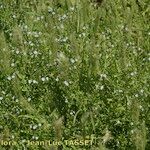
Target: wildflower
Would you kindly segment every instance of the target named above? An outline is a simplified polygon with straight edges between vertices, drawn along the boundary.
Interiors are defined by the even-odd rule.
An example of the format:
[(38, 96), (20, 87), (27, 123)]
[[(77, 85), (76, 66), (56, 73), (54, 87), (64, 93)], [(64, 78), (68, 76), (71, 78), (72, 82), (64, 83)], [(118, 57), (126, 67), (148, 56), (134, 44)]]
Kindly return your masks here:
[(59, 81), (59, 78), (58, 77), (54, 80)]
[(47, 78), (43, 77), (40, 79), (44, 82), (46, 79)]
[(30, 96), (27, 100), (28, 100), (29, 103), (31, 100)]
[(131, 72), (131, 74), (129, 75), (133, 76), (137, 74), (136, 70), (135, 72)]
[(69, 37), (64, 37), (63, 39), (62, 37), (62, 42), (67, 42), (68, 38)]
[(37, 125), (40, 127), (43, 125), (40, 123)]
[(14, 101), (19, 102), (19, 100), (17, 99)]
[(32, 53), (35, 55), (39, 54), (38, 53), (36, 50)]
[(30, 125), (30, 129), (32, 129), (32, 125)]
[(40, 19), (40, 17), (38, 17), (37, 16), (36, 21), (39, 21)]
[(44, 16), (41, 16), (41, 20), (44, 19)]
[(31, 84), (32, 82), (32, 80), (28, 80), (28, 83)]
[(83, 29), (84, 30), (88, 29), (84, 26)]
[(139, 91), (142, 93), (144, 93), (144, 90), (142, 89)]
[(16, 54), (19, 54), (19, 50), (16, 50)]
[(131, 134), (135, 133), (134, 132), (134, 130), (131, 130)]
[(100, 85), (100, 90), (103, 90), (104, 88), (103, 84), (101, 87)]
[(39, 138), (36, 136), (32, 136), (32, 139), (38, 140)]
[(67, 15), (65, 13), (62, 17), (62, 19), (68, 18), (67, 17)]
[(66, 97), (65, 99), (65, 103), (68, 103), (68, 99)]
[(70, 59), (71, 63), (75, 63), (75, 60), (72, 58)]
[(38, 126), (37, 125), (33, 125), (32, 129), (34, 130), (37, 129)]
[(46, 77), (47, 82), (49, 79), (49, 77)]
[(52, 13), (53, 12), (53, 8), (49, 7), (48, 10), (49, 13)]
[(14, 79), (15, 78), (15, 74), (13, 74), (11, 78)]
[(70, 10), (73, 11), (76, 9), (74, 7), (70, 7)]
[(5, 91), (1, 91), (3, 92), (1, 93), (5, 95), (7, 93)]
[(15, 63), (11, 63), (11, 67), (14, 67), (15, 65)]
[(16, 15), (11, 16), (15, 19), (16, 17)]
[(118, 90), (119, 94), (120, 93), (124, 92), (122, 90)]
[(24, 139), (20, 142), (23, 143), (27, 142), (26, 141), (26, 139)]
[(104, 78), (108, 77), (107, 76), (106, 74), (101, 74), (100, 76)]
[(31, 81), (36, 84), (39, 83), (35, 80)]
[(64, 81), (64, 84), (67, 86), (69, 86), (69, 83), (66, 81)]
[(12, 78), (9, 76), (6, 78), (10, 81)]
[(52, 12), (52, 15), (55, 15), (55, 12)]
[(40, 139), (36, 136), (35, 139), (36, 140)]
[(82, 36), (85, 37), (87, 35), (84, 33), (82, 33)]
[(16, 137), (13, 135), (10, 137), (13, 139)]

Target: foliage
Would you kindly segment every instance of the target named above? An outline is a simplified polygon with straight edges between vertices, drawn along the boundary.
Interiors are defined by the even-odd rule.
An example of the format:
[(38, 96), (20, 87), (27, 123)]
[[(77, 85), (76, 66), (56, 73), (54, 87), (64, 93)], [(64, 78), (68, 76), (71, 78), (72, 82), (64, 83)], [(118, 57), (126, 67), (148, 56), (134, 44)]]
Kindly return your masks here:
[[(149, 41), (150, 37), (148, 0), (113, 0), (105, 0), (99, 5), (86, 0), (78, 0), (74, 1), (64, 0), (55, 0), (51, 1), (47, 0), (1, 0), (0, 5), (0, 108), (0, 141), (1, 139), (0, 149), (11, 149), (15, 150), (27, 148), (41, 150), (54, 149), (58, 146), (41, 145), (43, 146), (33, 145), (28, 146), (26, 142), (29, 141), (59, 140), (90, 139), (94, 138), (94, 144), (85, 146), (77, 145), (67, 145), (63, 143), (64, 150), (106, 149), (115, 150), (148, 150), (150, 147), (150, 117), (149, 87), (150, 75), (150, 54), (149, 50), (150, 46)], [(17, 141), (17, 145), (2, 145), (2, 140), (7, 141)], [(62, 150), (62, 145), (57, 147)]]

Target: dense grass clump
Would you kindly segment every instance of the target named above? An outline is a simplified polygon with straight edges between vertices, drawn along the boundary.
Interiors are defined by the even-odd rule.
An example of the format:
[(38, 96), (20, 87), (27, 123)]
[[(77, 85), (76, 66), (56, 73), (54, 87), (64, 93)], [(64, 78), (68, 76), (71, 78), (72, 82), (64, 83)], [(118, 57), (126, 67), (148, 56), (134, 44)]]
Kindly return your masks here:
[[(101, 1), (75, 0), (1, 0), (0, 3), (0, 150), (52, 150), (56, 149), (71, 150), (150, 150), (150, 107), (149, 87), (150, 79), (150, 21), (150, 10), (148, 0), (105, 0)], [(85, 145), (85, 140), (89, 140)], [(51, 143), (47, 143), (50, 139)]]

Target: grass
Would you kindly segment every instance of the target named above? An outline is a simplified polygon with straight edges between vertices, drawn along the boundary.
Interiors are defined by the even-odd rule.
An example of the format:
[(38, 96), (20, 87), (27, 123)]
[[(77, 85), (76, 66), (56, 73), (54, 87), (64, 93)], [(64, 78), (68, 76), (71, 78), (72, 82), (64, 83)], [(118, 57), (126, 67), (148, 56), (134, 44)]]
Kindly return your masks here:
[[(79, 0), (55, 0), (51, 1), (47, 0), (19, 1), (15, 0), (1, 0), (0, 5), (0, 109), (0, 149), (5, 150), (17, 150), (21, 149), (38, 150), (60, 149), (69, 150), (133, 150), (149, 150), (150, 146), (150, 111), (149, 93), (150, 71), (150, 60), (149, 43), (150, 39), (149, 16), (150, 9), (148, 0), (113, 0), (104, 0), (100, 6), (86, 0), (81, 1)], [(62, 145), (46, 144), (47, 139), (52, 142), (63, 141)], [(86, 140), (93, 140), (92, 144), (82, 144)], [(34, 144), (29, 143), (34, 141)]]

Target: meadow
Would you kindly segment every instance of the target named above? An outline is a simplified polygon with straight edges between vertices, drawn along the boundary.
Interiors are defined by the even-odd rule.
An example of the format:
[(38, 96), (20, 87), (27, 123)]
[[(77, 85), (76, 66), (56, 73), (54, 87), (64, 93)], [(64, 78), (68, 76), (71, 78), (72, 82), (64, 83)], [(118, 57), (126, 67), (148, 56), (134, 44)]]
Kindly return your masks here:
[(0, 150), (104, 150), (150, 150), (150, 39), (150, 0), (104, 0), (99, 4), (86, 0), (1, 0), (0, 3)]

